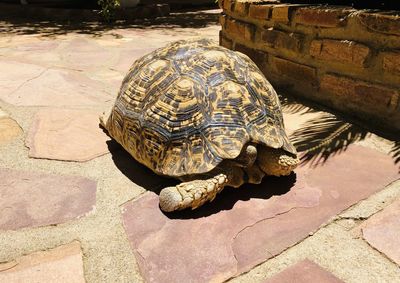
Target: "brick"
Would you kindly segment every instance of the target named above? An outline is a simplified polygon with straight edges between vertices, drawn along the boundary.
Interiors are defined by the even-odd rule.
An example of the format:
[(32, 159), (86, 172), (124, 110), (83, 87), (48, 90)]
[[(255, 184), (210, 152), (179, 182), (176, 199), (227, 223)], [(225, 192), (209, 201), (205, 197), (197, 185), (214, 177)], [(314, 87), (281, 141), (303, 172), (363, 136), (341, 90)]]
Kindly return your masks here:
[(293, 20), (296, 24), (301, 24), (306, 25), (326, 27), (335, 27), (343, 25), (346, 23), (347, 17), (351, 10), (347, 10), (340, 8), (336, 8), (330, 9), (319, 7), (304, 7), (299, 9), (294, 13)]
[(223, 9), (224, 5), (224, 0), (218, 0), (218, 5), (220, 9)]
[(282, 75), (299, 81), (308, 83), (315, 84), (317, 80), (316, 69), (312, 67), (284, 59), (276, 57), (273, 60), (273, 64), (277, 72)]
[(314, 57), (322, 60), (335, 61), (343, 63), (350, 64), (358, 66), (363, 66), (367, 58), (370, 53), (370, 48), (362, 44), (357, 43), (353, 41), (343, 40), (331, 40), (325, 39), (323, 40), (312, 40), (310, 48), (310, 55)]
[(384, 52), (383, 55), (383, 69), (388, 72), (399, 74), (400, 74), (400, 51), (396, 52)]
[(301, 50), (302, 39), (302, 35), (294, 33), (288, 33), (271, 28), (261, 32), (261, 38), (262, 42), (271, 47), (276, 48), (281, 48), (291, 50), (298, 52)]
[(220, 46), (222, 46), (229, 49), (232, 49), (233, 45), (232, 39), (231, 41), (229, 38), (225, 37), (222, 31), (220, 31), (219, 36), (219, 42)]
[(283, 22), (285, 23), (289, 22), (289, 7), (291, 6), (285, 5), (275, 5), (274, 7), (273, 5), (272, 16), (272, 20), (279, 22)]
[(388, 34), (400, 35), (400, 17), (397, 15), (391, 15), (376, 13), (358, 13), (357, 17), (360, 23), (370, 30), (374, 32), (378, 32)]
[(229, 12), (233, 11), (232, 10), (233, 4), (232, 0), (223, 0), (223, 10)]
[(251, 4), (249, 8), (249, 17), (252, 18), (258, 19), (265, 20), (270, 18), (272, 13), (272, 7), (268, 5), (263, 5)]
[(246, 2), (237, 1), (235, 2), (234, 3), (234, 12), (239, 15), (241, 16), (245, 16), (247, 15), (250, 3)]
[(231, 35), (235, 37), (242, 38), (252, 41), (254, 36), (254, 31), (255, 29), (253, 25), (246, 23), (230, 19), (226, 19), (226, 25), (225, 30)]
[(359, 80), (340, 76), (333, 74), (327, 74), (322, 77), (320, 86), (320, 90), (323, 92), (332, 94), (338, 101), (346, 104), (350, 103), (358, 108), (364, 112), (374, 110), (386, 110), (393, 111), (397, 106), (399, 93), (394, 89)]
[(267, 54), (261, 51), (247, 47), (247, 46), (240, 44), (235, 44), (235, 46), (234, 50), (242, 53), (246, 55), (254, 62), (255, 62), (260, 69), (263, 69), (264, 65), (266, 64), (268, 59)]
[(225, 28), (225, 24), (227, 16), (223, 14), (222, 13), (219, 17), (219, 22), (223, 30)]

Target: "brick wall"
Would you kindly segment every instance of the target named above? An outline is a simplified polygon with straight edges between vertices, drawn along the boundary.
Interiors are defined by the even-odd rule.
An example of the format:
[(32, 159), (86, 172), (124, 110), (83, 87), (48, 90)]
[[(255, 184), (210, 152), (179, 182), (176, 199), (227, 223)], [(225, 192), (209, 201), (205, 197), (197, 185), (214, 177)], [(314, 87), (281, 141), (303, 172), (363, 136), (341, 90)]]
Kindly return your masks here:
[(393, 12), (379, 13), (367, 10), (359, 11), (350, 8), (335, 6), (316, 6), (296, 4), (280, 4), (275, 1), (251, 1), (220, 0), (219, 4), (223, 11), (220, 17), (222, 29), (220, 33), (220, 45), (245, 53), (256, 62), (269, 80), (277, 87), (284, 88), (295, 95), (304, 97), (396, 132), (400, 130), (400, 16)]

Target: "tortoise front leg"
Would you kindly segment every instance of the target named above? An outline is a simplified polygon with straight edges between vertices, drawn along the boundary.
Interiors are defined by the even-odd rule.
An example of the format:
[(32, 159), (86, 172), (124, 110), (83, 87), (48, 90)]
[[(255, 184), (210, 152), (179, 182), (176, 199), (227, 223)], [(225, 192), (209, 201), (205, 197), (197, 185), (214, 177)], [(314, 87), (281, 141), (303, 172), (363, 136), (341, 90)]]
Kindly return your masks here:
[(190, 207), (193, 209), (195, 209), (203, 204), (208, 201), (212, 201), (219, 192), (221, 192), (228, 182), (228, 177), (224, 174), (219, 174), (212, 178), (205, 180), (196, 180), (185, 182), (173, 187), (168, 187), (161, 190), (159, 197), (160, 207), (163, 211), (168, 212), (184, 209)]

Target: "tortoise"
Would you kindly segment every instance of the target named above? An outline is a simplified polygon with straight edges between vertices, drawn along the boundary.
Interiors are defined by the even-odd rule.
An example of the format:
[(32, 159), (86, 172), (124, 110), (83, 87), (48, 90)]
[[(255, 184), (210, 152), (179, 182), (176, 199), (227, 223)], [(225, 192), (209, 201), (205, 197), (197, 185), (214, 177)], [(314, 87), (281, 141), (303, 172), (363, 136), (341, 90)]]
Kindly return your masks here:
[(160, 208), (167, 212), (189, 208), (194, 209), (208, 201), (212, 201), (225, 186), (240, 187), (244, 182), (257, 184), (261, 182), (265, 174), (278, 176), (289, 175), (299, 163), (296, 150), (289, 140), (285, 132), (280, 103), (276, 92), (255, 64), (244, 54), (224, 48), (207, 39), (193, 39), (173, 42), (146, 55), (134, 62), (124, 79), (112, 110), (100, 117), (100, 123), (107, 130), (109, 135), (124, 147), (134, 158), (157, 174), (176, 178), (182, 181), (179, 185), (162, 189), (159, 195)]

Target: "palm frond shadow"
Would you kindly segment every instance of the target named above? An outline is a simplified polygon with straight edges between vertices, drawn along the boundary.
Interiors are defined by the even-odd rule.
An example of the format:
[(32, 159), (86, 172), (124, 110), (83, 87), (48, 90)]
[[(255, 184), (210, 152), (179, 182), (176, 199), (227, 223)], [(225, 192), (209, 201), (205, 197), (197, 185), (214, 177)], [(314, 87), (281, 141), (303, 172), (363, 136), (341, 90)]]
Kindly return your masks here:
[[(361, 141), (375, 134), (393, 142), (393, 146), (389, 154), (393, 157), (394, 163), (399, 165), (399, 173), (400, 171), (400, 144), (399, 135), (395, 135), (382, 132), (378, 129), (362, 124), (352, 120), (354, 124), (349, 122), (337, 115), (328, 112), (330, 110), (316, 105), (303, 101), (299, 104), (292, 96), (284, 96), (280, 98), (284, 112), (291, 114), (296, 114), (321, 113), (318, 117), (308, 120), (297, 130), (291, 134), (290, 138), (300, 153), (300, 157), (302, 164), (309, 164), (313, 167), (324, 163), (331, 157), (347, 150), (350, 145), (356, 142)], [(322, 110), (326, 112), (319, 112)]]
[[(400, 141), (395, 141), (392, 149), (391, 152), (390, 152), (393, 157), (396, 164), (400, 163)], [(400, 169), (399, 170), (400, 172)]]
[(314, 119), (312, 119), (306, 122), (303, 127), (295, 131), (290, 138), (300, 153), (301, 151), (300, 158), (303, 165), (309, 163), (313, 166), (324, 163), (331, 157), (342, 152), (346, 151), (349, 146), (355, 142), (363, 140), (372, 134), (358, 126), (357, 126), (343, 120), (330, 113), (325, 113)]
[(287, 113), (293, 114), (301, 112), (306, 113), (312, 113), (317, 112), (319, 111), (302, 103), (297, 102), (295, 99), (289, 96), (285, 95), (286, 96), (279, 96), (279, 99), (281, 103), (283, 111)]

